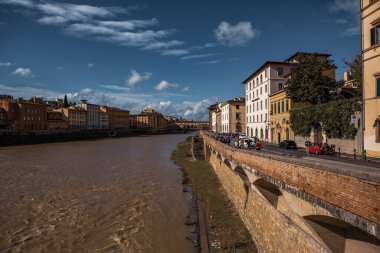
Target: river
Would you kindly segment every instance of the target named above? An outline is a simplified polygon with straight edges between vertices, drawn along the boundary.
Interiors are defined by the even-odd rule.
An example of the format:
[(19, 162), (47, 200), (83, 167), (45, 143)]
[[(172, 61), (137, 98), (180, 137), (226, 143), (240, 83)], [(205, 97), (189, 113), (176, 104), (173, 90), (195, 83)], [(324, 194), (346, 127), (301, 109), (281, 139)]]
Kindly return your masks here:
[(178, 167), (170, 159), (171, 153), (177, 144), (185, 139), (187, 135), (160, 135), (123, 138), (18, 146), (0, 148), (0, 252), (166, 252), (194, 252), (189, 239), (191, 229), (183, 224), (189, 212), (190, 198), (189, 194), (182, 191), (182, 174)]

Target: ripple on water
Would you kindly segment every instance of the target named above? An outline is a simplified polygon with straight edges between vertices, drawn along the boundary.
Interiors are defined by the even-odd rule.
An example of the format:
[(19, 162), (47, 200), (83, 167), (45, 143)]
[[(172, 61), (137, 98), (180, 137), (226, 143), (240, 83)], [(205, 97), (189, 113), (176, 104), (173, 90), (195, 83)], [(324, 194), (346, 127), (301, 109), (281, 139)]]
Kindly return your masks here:
[[(63, 143), (13, 147), (1, 150), (0, 163), (0, 193), (0, 252), (153, 252), (193, 252), (190, 243), (185, 240), (190, 231), (183, 223), (187, 214), (188, 200), (182, 190), (181, 179), (178, 175), (178, 168), (170, 161), (170, 156), (177, 143), (183, 140), (185, 136), (176, 136), (158, 136), (139, 138), (114, 139), (85, 142)], [(156, 147), (160, 147), (159, 153)]]

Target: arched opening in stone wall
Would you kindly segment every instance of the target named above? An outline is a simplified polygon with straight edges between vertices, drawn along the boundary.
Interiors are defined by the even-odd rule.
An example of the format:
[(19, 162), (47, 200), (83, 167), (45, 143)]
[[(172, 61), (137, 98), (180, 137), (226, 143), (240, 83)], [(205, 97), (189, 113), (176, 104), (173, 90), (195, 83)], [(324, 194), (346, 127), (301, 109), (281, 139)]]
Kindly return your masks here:
[(221, 154), (219, 153), (218, 152), (216, 158), (220, 160), (222, 160)]
[(249, 190), (251, 186), (251, 184), (248, 176), (244, 170), (241, 166), (237, 166), (235, 169), (236, 174), (241, 178), (244, 184), (244, 188), (246, 195), (246, 197), (244, 203), (244, 210), (247, 206), (247, 205), (249, 197)]
[(278, 187), (275, 185), (263, 179), (258, 179), (253, 183), (263, 196), (276, 208), (277, 208), (278, 201), (280, 196), (282, 196), (282, 194)]
[(380, 252), (380, 240), (373, 236), (346, 222), (339, 219), (327, 216), (315, 215), (311, 216), (306, 216), (304, 217), (307, 222), (314, 230), (328, 247), (332, 250), (333, 253), (354, 253), (358, 252), (363, 253), (376, 253)]
[(225, 159), (224, 162), (225, 165), (232, 170), (232, 167), (228, 159)]
[(246, 185), (250, 186), (250, 182), (248, 177), (246, 173), (242, 167), (241, 166), (237, 166), (235, 169), (236, 174), (241, 178)]

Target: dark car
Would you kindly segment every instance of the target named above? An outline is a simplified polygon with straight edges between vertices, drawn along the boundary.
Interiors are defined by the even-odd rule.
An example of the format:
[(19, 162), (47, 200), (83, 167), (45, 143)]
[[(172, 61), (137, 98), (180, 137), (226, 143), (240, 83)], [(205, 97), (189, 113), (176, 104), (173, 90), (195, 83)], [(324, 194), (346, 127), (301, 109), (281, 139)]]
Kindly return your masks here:
[(283, 140), (285, 141), (280, 142), (279, 146), (280, 148), (289, 149), (297, 149), (297, 146), (295, 142), (290, 140)]

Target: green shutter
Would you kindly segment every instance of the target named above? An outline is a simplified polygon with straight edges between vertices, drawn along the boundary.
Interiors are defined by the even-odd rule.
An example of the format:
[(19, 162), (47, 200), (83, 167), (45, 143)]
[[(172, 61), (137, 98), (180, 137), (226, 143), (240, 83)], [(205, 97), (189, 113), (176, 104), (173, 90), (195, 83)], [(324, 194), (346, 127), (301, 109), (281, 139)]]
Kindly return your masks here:
[(377, 77), (376, 81), (377, 79), (377, 97), (380, 97), (380, 77)]
[(371, 46), (374, 46), (376, 43), (376, 27), (374, 27), (370, 30), (371, 40)]

